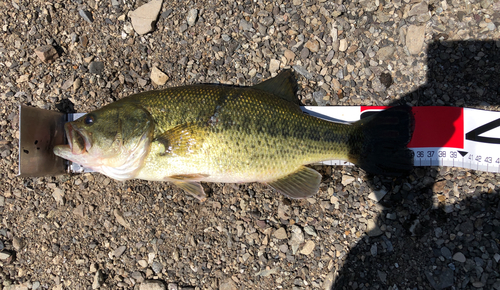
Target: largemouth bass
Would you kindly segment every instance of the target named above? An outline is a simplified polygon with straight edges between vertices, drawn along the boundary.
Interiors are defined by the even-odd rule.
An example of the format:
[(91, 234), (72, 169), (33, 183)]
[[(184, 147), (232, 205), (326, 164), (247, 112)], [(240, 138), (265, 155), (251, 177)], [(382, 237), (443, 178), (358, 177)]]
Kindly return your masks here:
[(79, 119), (65, 124), (68, 144), (54, 147), (55, 154), (118, 180), (141, 179), (156, 181), (169, 181), (201, 200), (205, 199), (205, 194), (200, 182), (242, 183), (251, 182), (263, 182), (291, 198), (304, 198), (317, 193), (321, 180), (321, 174), (305, 165), (326, 160), (337, 159), (349, 161), (374, 174), (397, 175), (407, 172), (412, 168), (413, 161), (406, 146), (412, 136), (413, 118), (410, 107), (394, 107), (349, 125), (330, 122), (301, 113), (296, 93), (296, 83), (292, 71), (286, 70), (275, 77), (252, 87), (238, 87), (219, 85), (191, 85), (141, 93), (124, 98), (85, 115)]

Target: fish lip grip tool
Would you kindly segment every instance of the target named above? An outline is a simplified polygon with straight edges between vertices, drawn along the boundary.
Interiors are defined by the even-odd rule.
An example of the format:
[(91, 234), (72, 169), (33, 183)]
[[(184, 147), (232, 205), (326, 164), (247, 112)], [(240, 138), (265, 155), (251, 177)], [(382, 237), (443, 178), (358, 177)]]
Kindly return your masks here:
[[(442, 166), (457, 167), (496, 173), (500, 172), (500, 112), (457, 107), (431, 106), (411, 107), (415, 118), (415, 129), (408, 147), (413, 152), (414, 166)], [(75, 120), (84, 115), (84, 113), (65, 114), (21, 105), (19, 109), (19, 176), (43, 176), (69, 173), (92, 172), (76, 164), (55, 156), (52, 151), (54, 146), (66, 143), (63, 123)], [(334, 122), (351, 123), (388, 107), (371, 106), (303, 106), (302, 109), (305, 113)], [(321, 163), (327, 165), (353, 165), (345, 160), (329, 160)]]

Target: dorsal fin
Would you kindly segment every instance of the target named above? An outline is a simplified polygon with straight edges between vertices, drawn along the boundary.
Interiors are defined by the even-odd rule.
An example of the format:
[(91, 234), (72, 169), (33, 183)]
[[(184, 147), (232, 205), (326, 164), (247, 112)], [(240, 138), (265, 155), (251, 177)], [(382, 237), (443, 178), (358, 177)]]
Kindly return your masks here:
[(272, 94), (280, 98), (288, 101), (295, 104), (300, 105), (300, 102), (296, 95), (297, 89), (297, 83), (293, 72), (289, 69), (282, 71), (275, 77), (253, 86), (252, 88), (264, 91)]

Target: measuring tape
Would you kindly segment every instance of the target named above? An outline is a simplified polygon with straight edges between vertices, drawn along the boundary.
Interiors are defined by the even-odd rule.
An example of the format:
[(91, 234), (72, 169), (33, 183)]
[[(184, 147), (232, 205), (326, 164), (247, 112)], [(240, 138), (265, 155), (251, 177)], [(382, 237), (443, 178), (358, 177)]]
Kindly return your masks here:
[[(496, 173), (500, 172), (500, 112), (488, 111), (476, 109), (453, 107), (434, 106), (430, 107), (411, 107), (415, 118), (415, 129), (411, 140), (408, 145), (409, 150), (413, 150), (414, 166), (444, 166), (459, 167)], [(336, 122), (350, 123), (359, 120), (367, 113), (383, 110), (388, 107), (358, 106), (334, 107), (326, 107), (307, 106), (301, 107), (304, 112), (313, 116)], [(330, 160), (321, 163), (328, 165), (349, 165), (352, 164), (341, 160)]]

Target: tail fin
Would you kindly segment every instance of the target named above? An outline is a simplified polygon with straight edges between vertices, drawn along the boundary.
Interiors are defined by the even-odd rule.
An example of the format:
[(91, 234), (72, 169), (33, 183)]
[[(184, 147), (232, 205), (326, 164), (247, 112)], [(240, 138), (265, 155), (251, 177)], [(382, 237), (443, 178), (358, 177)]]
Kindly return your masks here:
[(353, 124), (356, 128), (356, 133), (351, 136), (350, 144), (352, 145), (349, 155), (349, 161), (357, 165), (370, 174), (378, 174), (392, 176), (399, 176), (407, 173), (413, 168), (413, 158), (410, 150), (406, 147), (411, 139), (414, 127), (414, 118), (410, 106), (396, 106), (380, 112), (365, 118)]

